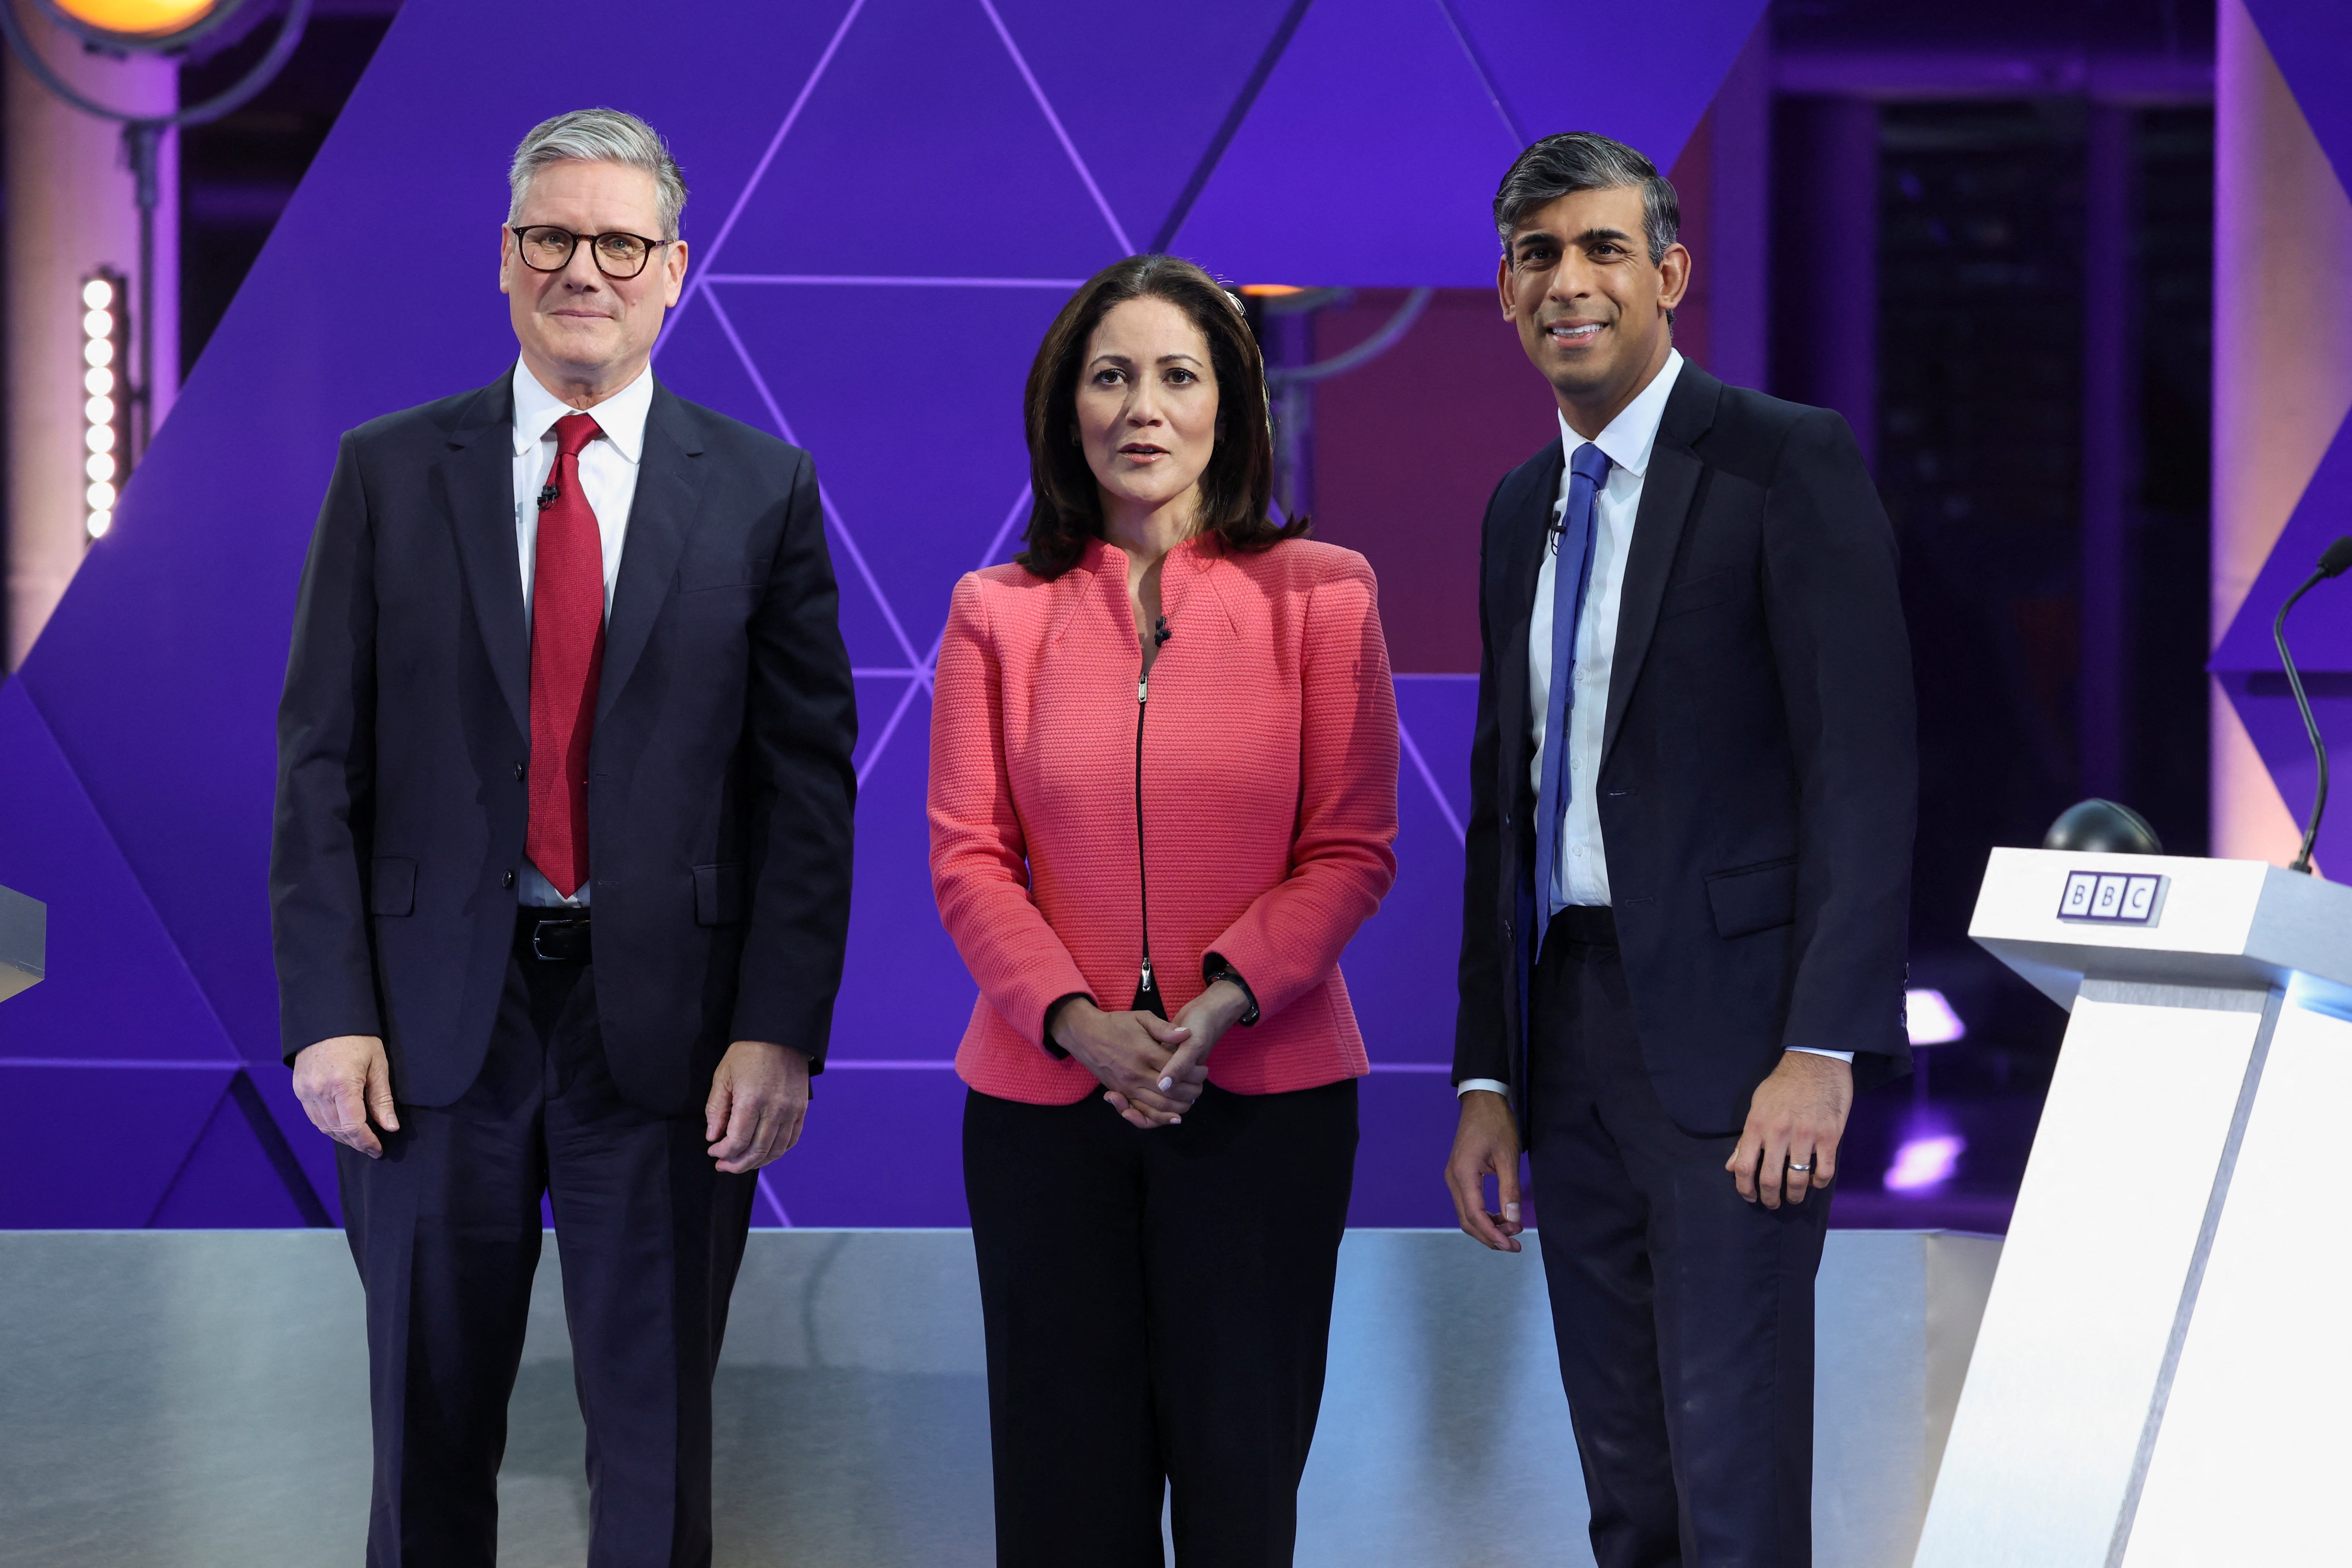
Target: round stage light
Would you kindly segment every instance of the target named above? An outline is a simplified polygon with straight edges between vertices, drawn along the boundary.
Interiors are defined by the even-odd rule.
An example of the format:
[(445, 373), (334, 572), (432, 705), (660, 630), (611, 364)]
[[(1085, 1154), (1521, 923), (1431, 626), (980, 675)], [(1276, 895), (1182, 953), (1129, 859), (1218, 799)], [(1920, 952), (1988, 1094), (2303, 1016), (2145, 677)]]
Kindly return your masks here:
[(63, 18), (78, 31), (111, 39), (149, 45), (177, 44), (235, 8), (240, 0), (50, 0)]
[(85, 471), (92, 481), (111, 481), (118, 472), (115, 458), (110, 453), (94, 453), (89, 458), (85, 466)]
[(86, 495), (86, 501), (90, 510), (111, 511), (116, 500), (116, 488), (110, 482), (94, 482), (89, 486)]
[(107, 510), (92, 510), (86, 519), (86, 531), (89, 538), (94, 540), (102, 537), (111, 528), (111, 513)]
[(113, 344), (103, 339), (92, 339), (86, 342), (84, 355), (86, 362), (92, 367), (103, 367), (110, 365), (114, 356)]
[(85, 390), (93, 396), (110, 397), (114, 394), (115, 383), (113, 372), (110, 369), (102, 367), (94, 367), (86, 372), (84, 378)]
[(83, 303), (88, 309), (95, 310), (110, 309), (115, 300), (115, 290), (111, 282), (103, 277), (90, 279), (85, 283), (82, 293)]

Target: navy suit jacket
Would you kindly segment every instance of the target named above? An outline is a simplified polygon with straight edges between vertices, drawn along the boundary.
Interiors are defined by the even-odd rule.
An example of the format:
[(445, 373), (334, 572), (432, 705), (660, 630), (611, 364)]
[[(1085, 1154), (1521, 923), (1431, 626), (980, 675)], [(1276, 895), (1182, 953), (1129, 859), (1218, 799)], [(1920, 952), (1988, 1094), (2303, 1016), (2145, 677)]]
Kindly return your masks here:
[[(1853, 1051), (1861, 1085), (1908, 1070), (1904, 1017), (1909, 879), (1916, 806), (1916, 722), (1894, 535), (1850, 430), (1841, 416), (1730, 386), (1686, 363), (1667, 402), (1644, 480), (1623, 581), (1597, 799), (1621, 951), (1647, 1067), (1665, 1110), (1687, 1131), (1712, 1135), (1739, 1129), (1752, 1091), (1790, 1046)], [(1474, 743), (1454, 1078), (1511, 1082), (1524, 1115), (1536, 844), (1528, 644), (1534, 594), (1564, 459), (1556, 440), (1499, 482), (1484, 519), (1481, 578), (1482, 665)]]
[[(656, 386), (608, 626), (590, 756), (589, 817), (596, 1006), (611, 1071), (629, 1099), (661, 1114), (698, 1104), (728, 1042), (750, 1037), (803, 1050), (821, 1069), (843, 963), (850, 882), (856, 707), (813, 467), (807, 453)], [(278, 724), (279, 767), (270, 881), (285, 1058), (330, 1036), (381, 1035), (400, 1100), (427, 1107), (453, 1102), (480, 1072), (508, 970), (527, 819), (530, 651), (513, 521), (510, 378), (379, 419), (345, 435), (303, 573)]]

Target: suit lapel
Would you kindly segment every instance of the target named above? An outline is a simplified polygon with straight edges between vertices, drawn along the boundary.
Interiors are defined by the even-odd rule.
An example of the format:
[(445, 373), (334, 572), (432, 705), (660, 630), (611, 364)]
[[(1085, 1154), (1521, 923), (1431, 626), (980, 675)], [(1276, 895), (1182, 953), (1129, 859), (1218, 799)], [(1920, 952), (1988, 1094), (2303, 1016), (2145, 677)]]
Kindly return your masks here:
[(1601, 755), (1604, 762), (1613, 748), (1654, 635), (1665, 588), (1705, 467), (1692, 447), (1710, 426), (1723, 384), (1686, 362), (1667, 401), (1645, 475), (1629, 555), (1621, 586), (1619, 618)]
[(1534, 719), (1528, 684), (1532, 610), (1565, 459), (1560, 443), (1555, 439), (1540, 456), (1524, 492), (1517, 498), (1503, 542), (1500, 584), (1502, 626), (1509, 629), (1496, 668), (1498, 721), (1503, 726), (1501, 757), (1505, 768), (1506, 805), (1517, 799), (1526, 785)]
[(680, 402), (656, 382), (648, 414), (638, 476), (609, 618), (597, 706), (597, 719), (601, 723), (626, 684), (673, 588), (677, 563), (697, 513), (704, 475), (698, 458), (703, 448), (699, 435)]
[(447, 437), (450, 452), (439, 467), (435, 488), (455, 537), (469, 599), (498, 686), (508, 701), (520, 736), (529, 737), (529, 648), (515, 523), (511, 435), (513, 414), (510, 372), (478, 393)]

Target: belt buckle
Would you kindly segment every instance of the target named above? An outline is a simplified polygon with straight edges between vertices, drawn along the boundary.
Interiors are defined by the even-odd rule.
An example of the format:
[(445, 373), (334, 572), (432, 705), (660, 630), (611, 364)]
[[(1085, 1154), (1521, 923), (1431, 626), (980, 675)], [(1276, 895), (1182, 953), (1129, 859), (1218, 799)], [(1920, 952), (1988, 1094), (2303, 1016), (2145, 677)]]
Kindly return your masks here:
[(567, 938), (578, 931), (580, 922), (570, 920), (558, 921), (540, 921), (534, 925), (530, 946), (534, 953), (541, 961), (554, 963), (571, 962), (572, 955), (570, 951), (550, 953), (544, 944), (551, 930), (561, 931)]

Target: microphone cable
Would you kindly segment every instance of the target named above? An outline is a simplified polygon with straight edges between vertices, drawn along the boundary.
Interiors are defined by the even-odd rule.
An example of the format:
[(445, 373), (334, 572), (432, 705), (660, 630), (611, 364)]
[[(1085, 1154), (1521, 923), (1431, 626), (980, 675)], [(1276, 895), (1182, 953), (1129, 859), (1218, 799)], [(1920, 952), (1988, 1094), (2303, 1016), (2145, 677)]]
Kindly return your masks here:
[(2323, 581), (2336, 577), (2352, 568), (2352, 535), (2339, 537), (2324, 551), (2314, 572), (2287, 597), (2273, 620), (2273, 639), (2316, 760), (2316, 788), (2296, 859), (2287, 868), (2308, 876), (2318, 829), (2324, 814), (2329, 788), (2329, 768), (2326, 749), (2302, 680), (2284, 637), (2284, 628), (2288, 614), (2307, 592)]

